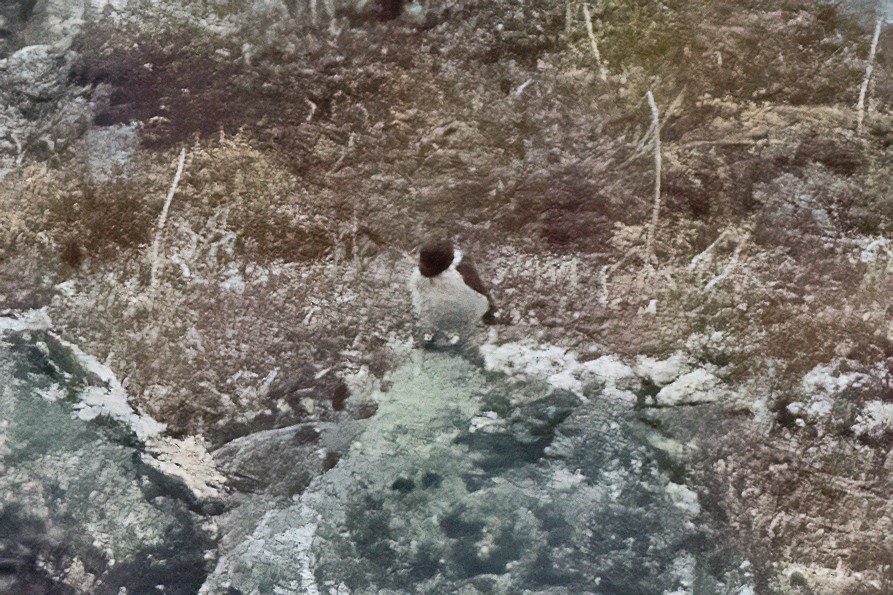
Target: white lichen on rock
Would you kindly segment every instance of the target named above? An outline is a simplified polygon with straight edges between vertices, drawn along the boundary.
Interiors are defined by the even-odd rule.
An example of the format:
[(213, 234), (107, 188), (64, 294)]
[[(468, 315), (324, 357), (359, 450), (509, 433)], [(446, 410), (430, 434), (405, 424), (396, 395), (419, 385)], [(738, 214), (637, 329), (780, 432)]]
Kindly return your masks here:
[(665, 386), (691, 370), (692, 366), (689, 356), (682, 352), (677, 352), (668, 358), (661, 360), (646, 356), (640, 356), (636, 358), (636, 364), (634, 368), (637, 374), (648, 380), (655, 385), (659, 387)]
[(636, 374), (631, 367), (620, 361), (616, 356), (606, 355), (593, 360), (580, 362), (576, 353), (555, 345), (511, 342), (500, 345), (486, 344), (480, 348), (487, 370), (499, 372), (513, 379), (521, 381), (537, 380), (546, 382), (556, 389), (569, 391), (585, 399), (585, 394), (591, 389), (597, 388), (601, 398), (635, 403), (636, 397), (632, 390), (639, 383)]
[(141, 455), (142, 461), (166, 476), (180, 482), (197, 502), (209, 502), (221, 497), (227, 479), (219, 470), (214, 460), (208, 451), (208, 445), (201, 437), (191, 436), (179, 439), (168, 436), (152, 437), (146, 441), (146, 452)]
[(655, 397), (657, 405), (663, 407), (701, 403), (709, 403), (721, 400), (729, 394), (728, 390), (718, 378), (704, 369), (697, 369), (693, 371), (683, 375), (661, 389)]
[(8, 316), (0, 317), (0, 333), (7, 332), (40, 331), (48, 330), (52, 326), (52, 322), (50, 318), (44, 310), (30, 310), (17, 316)]
[[(198, 502), (219, 498), (226, 478), (217, 470), (204, 442), (200, 437), (191, 436), (179, 439), (164, 435), (166, 425), (130, 405), (127, 392), (111, 369), (70, 342), (49, 330), (53, 324), (43, 311), (32, 311), (16, 318), (0, 317), (0, 332), (43, 331), (54, 349), (86, 376), (88, 384), (76, 392), (76, 400), (70, 404), (78, 420), (88, 421), (105, 418), (120, 424), (133, 434), (147, 449), (141, 456), (144, 462), (164, 475), (183, 484)], [(38, 390), (34, 394), (50, 401), (58, 401), (66, 394), (57, 384)], [(38, 342), (45, 354), (49, 355), (51, 348), (45, 343)]]
[(874, 434), (886, 430), (893, 430), (893, 403), (878, 401), (871, 401), (864, 404), (861, 412), (852, 428), (856, 435), (860, 436)]

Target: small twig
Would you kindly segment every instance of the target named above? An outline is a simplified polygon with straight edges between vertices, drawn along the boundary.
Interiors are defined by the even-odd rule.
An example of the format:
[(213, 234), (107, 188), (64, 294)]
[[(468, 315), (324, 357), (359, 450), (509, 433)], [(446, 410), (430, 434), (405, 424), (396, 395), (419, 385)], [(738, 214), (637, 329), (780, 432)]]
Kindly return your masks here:
[(520, 85), (515, 89), (514, 94), (516, 97), (521, 95), (528, 86), (532, 83), (534, 83), (533, 79), (528, 79)]
[(604, 268), (605, 274), (608, 275), (613, 274), (614, 271), (622, 267), (635, 258), (636, 254), (636, 251), (630, 251), (625, 254), (623, 258), (611, 265)]
[(306, 116), (305, 121), (311, 121), (318, 108), (317, 104), (310, 100), (305, 97), (305, 102), (309, 105), (311, 110), (310, 113)]
[(592, 51), (594, 55), (599, 72), (599, 78), (603, 81), (607, 81), (607, 74), (598, 46), (597, 39), (594, 32), (591, 16), (586, 2), (581, 3), (587, 32), (591, 45)]
[(609, 292), (608, 281), (608, 271), (609, 267), (606, 265), (601, 268), (599, 275), (599, 279), (601, 287), (600, 292), (599, 290), (598, 300), (600, 304), (606, 304)]
[(565, 25), (565, 35), (570, 36), (572, 30), (573, 12), (573, 0), (566, 0)]
[(24, 151), (22, 143), (16, 134), (13, 132), (11, 136), (16, 146), (17, 156), (16, 154), (15, 165), (19, 167), (22, 163), (24, 158)]
[(661, 173), (662, 165), (660, 135), (660, 114), (652, 92), (650, 89), (647, 93), (647, 97), (652, 113), (653, 142), (654, 150), (655, 175), (654, 194), (654, 203), (652, 213), (651, 222), (646, 242), (646, 260), (649, 264), (654, 259), (654, 239), (658, 222), (661, 198)]
[(342, 27), (339, 27), (336, 17), (336, 9), (333, 0), (324, 0), (324, 7), (327, 14), (329, 23), (328, 30), (329, 35), (336, 38), (342, 33)]
[(878, 18), (873, 36), (867, 63), (865, 77), (861, 86), (857, 106), (857, 132), (861, 134), (865, 115), (865, 103), (871, 77), (873, 73), (875, 57), (880, 33), (884, 19)]
[(705, 260), (720, 243), (730, 235), (733, 233), (731, 229), (726, 229), (705, 249), (700, 253), (694, 257), (693, 257), (688, 266), (688, 270), (692, 271), (699, 265), (701, 261)]
[(745, 236), (739, 243), (728, 262), (721, 273), (709, 281), (704, 287), (704, 291), (710, 291), (714, 286), (728, 277), (730, 273), (734, 270), (738, 263), (740, 255), (744, 248), (747, 237)]
[(726, 146), (730, 147), (739, 146), (749, 146), (769, 144), (771, 145), (784, 144), (785, 141), (774, 139), (764, 139), (755, 140), (736, 140), (732, 139), (718, 140), (710, 140), (692, 141), (679, 146), (684, 149), (704, 146)]
[[(647, 148), (651, 143), (654, 130), (654, 125), (648, 127), (636, 143), (632, 155), (622, 162), (619, 167), (625, 167), (629, 164), (645, 154)], [(659, 129), (663, 128), (669, 119), (679, 110), (683, 100), (685, 91), (683, 90), (676, 98), (673, 102), (664, 112)]]
[(599, 275), (599, 279), (601, 286), (599, 298), (599, 302), (603, 304), (607, 303), (607, 299), (610, 291), (609, 288), (609, 277), (618, 269), (624, 266), (636, 256), (637, 252), (635, 251), (630, 251), (622, 258), (611, 265), (606, 265), (601, 268)]
[(359, 255), (358, 238), (359, 229), (358, 218), (358, 210), (355, 203), (351, 225), (351, 246), (353, 254), (352, 253), (354, 264), (354, 271), (359, 271), (361, 263)]
[(355, 135), (352, 131), (349, 136), (347, 145), (343, 148), (341, 154), (338, 159), (335, 163), (330, 170), (330, 172), (337, 172), (341, 167), (349, 151), (353, 148), (355, 140)]
[(303, 319), (302, 324), (309, 325), (315, 313), (319, 310), (319, 306), (313, 304), (308, 310), (304, 318)]
[(179, 182), (185, 163), (186, 151), (185, 146), (181, 151), (179, 156), (177, 169), (171, 186), (168, 193), (160, 215), (158, 221), (150, 258), (151, 265), (150, 282), (150, 287), (154, 288), (158, 280), (158, 271), (160, 264), (160, 259), (159, 254), (160, 250), (169, 209), (173, 197)]

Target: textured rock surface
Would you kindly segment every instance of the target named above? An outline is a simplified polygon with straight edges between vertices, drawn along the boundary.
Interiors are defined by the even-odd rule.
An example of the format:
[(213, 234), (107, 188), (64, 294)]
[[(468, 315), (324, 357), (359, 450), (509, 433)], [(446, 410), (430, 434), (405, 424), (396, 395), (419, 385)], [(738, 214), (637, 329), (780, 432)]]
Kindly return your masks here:
[(92, 116), (88, 90), (69, 84), (69, 72), (76, 57), (73, 52), (52, 45), (31, 45), (19, 49), (0, 62), (0, 94), (4, 107), (0, 113), (0, 167), (20, 164), (26, 155), (48, 156), (68, 146), (88, 129)]
[(117, 593), (120, 586), (137, 593), (160, 585), (165, 592), (186, 594), (198, 588), (204, 575), (204, 549), (210, 546), (209, 535), (201, 528), (201, 520), (172, 486), (176, 480), (152, 471), (141, 456), (143, 446), (128, 426), (104, 413), (87, 418), (76, 407), (84, 391), (108, 390), (98, 385), (85, 385), (85, 372), (56, 357), (40, 330), (18, 334), (4, 334), (0, 346), (0, 482), (0, 591), (10, 593), (50, 592)]
[(87, 166), (89, 176), (94, 183), (109, 182), (117, 178), (125, 178), (133, 168), (132, 161), (139, 143), (137, 127), (133, 125), (118, 125), (113, 126), (89, 129), (84, 138), (87, 154)]
[[(669, 479), (631, 411), (593, 393), (589, 401), (537, 382), (521, 385), (485, 373), (457, 355), (419, 353), (393, 374), (390, 390), (373, 395), (379, 409), (334, 468), (315, 478), (301, 496), (267, 508), (252, 531), (225, 549), (203, 592), (216, 594), (231, 586), (245, 593), (288, 592), (314, 593), (395, 591), (400, 592), (546, 592), (658, 592), (690, 587), (695, 583), (716, 587), (735, 560), (727, 559), (725, 568), (710, 567), (704, 541), (709, 531), (692, 523), (700, 512), (697, 493)], [(256, 437), (270, 448), (288, 437), (308, 432), (306, 427)], [(242, 506), (253, 507), (250, 495)]]
[(682, 375), (662, 388), (654, 398), (658, 406), (673, 406), (684, 404), (715, 402), (726, 396), (726, 391), (722, 389), (721, 382), (712, 374), (701, 368), (692, 372)]

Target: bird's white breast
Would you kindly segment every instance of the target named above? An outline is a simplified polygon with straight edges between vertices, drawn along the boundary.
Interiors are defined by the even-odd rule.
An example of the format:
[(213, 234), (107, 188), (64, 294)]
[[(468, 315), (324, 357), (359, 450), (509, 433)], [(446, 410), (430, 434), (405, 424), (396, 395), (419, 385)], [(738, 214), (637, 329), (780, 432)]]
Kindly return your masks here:
[(477, 324), (490, 307), (487, 298), (466, 285), (460, 273), (452, 266), (441, 274), (431, 278), (424, 277), (416, 269), (410, 281), (413, 305), (423, 328), (445, 332), (462, 332), (466, 329)]

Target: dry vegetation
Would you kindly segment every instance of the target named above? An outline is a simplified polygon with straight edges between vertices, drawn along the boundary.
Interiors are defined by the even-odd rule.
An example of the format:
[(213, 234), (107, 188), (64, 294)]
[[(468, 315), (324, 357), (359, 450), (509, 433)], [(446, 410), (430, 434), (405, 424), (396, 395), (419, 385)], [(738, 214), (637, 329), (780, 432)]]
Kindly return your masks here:
[[(740, 347), (779, 357), (802, 371), (842, 350), (870, 359), (885, 356), (885, 251), (872, 263), (858, 258), (871, 239), (889, 234), (892, 206), (887, 146), (891, 121), (885, 114), (886, 69), (877, 75), (868, 136), (856, 138), (851, 104), (864, 65), (866, 23), (830, 4), (756, 2), (692, 7), (606, 2), (596, 16), (609, 79), (595, 77), (581, 20), (564, 23), (564, 6), (457, 5), (442, 11), (434, 28), (342, 22), (338, 36), (286, 22), (263, 35), (249, 28), (246, 46), (235, 48), (231, 37), (200, 33), (188, 19), (176, 29), (163, 17), (121, 25), (100, 19), (82, 34), (72, 84), (93, 85), (99, 123), (142, 121), (145, 150), (130, 175), (102, 184), (89, 179), (76, 149), (5, 176), (3, 255), (10, 276), (27, 260), (39, 260), (56, 284), (69, 278), (88, 286), (108, 270), (145, 283), (145, 254), (173, 169), (170, 148), (188, 144), (187, 171), (175, 197), (167, 242), (168, 288), (245, 271), (246, 267), (327, 268), (354, 277), (400, 260), (426, 229), (439, 226), (464, 236), (498, 286), (505, 309), (565, 330), (578, 341), (595, 340), (626, 353), (677, 349), (693, 332), (734, 332)], [(652, 87), (664, 107), (664, 208), (657, 236), (658, 271), (644, 268), (641, 253), (651, 185), (647, 107), (643, 91)], [(537, 276), (559, 258), (573, 258), (573, 279), (558, 279), (547, 289)], [(637, 315), (651, 299), (658, 299), (656, 317)], [(390, 277), (375, 292), (388, 293)], [(752, 88), (759, 81), (779, 89)]]
[[(473, 247), (511, 321), (538, 328), (554, 341), (580, 347), (595, 342), (620, 353), (667, 353), (683, 347), (692, 335), (724, 332), (728, 360), (740, 378), (770, 357), (794, 375), (839, 355), (872, 362), (889, 357), (887, 250), (869, 263), (859, 256), (872, 239), (889, 234), (893, 207), (887, 149), (891, 126), (883, 92), (891, 79), (880, 59), (867, 135), (856, 138), (852, 106), (864, 65), (868, 21), (828, 3), (765, 2), (668, 6), (645, 2), (602, 2), (595, 17), (609, 79), (598, 78), (579, 11), (566, 24), (564, 5), (444, 4), (430, 28), (343, 19), (337, 35), (288, 21), (240, 31), (246, 42), (237, 48), (234, 33), (211, 35), (180, 12), (120, 23), (99, 19), (81, 34), (71, 84), (93, 88), (97, 124), (141, 121), (144, 148), (128, 176), (99, 184), (88, 177), (77, 147), (4, 177), (4, 267), (13, 306), (44, 302), (48, 285), (71, 280), (75, 291), (58, 292), (52, 305), (59, 322), (121, 360), (138, 394), (176, 379), (199, 411), (213, 394), (183, 382), (190, 374), (214, 376), (243, 368), (261, 376), (291, 363), (280, 358), (317, 333), (305, 324), (335, 311), (324, 333), (332, 343), (321, 361), (352, 348), (359, 364), (372, 355), (367, 304), (380, 304), (392, 338), (407, 337), (400, 268), (424, 231), (437, 226), (459, 234)], [(653, 89), (663, 109), (664, 207), (657, 235), (658, 270), (644, 267), (642, 250), (652, 186), (646, 89)], [(163, 289), (146, 298), (147, 249), (173, 169), (173, 149), (188, 146), (187, 166), (170, 214)], [(202, 345), (219, 360), (206, 367), (187, 360), (182, 332), (208, 333), (208, 310), (221, 328), (241, 328), (226, 319), (240, 310), (270, 332), (251, 342), (211, 332)], [(159, 358), (152, 344), (116, 345), (133, 326), (181, 353)], [(226, 415), (183, 416), (174, 425), (180, 431), (200, 429)], [(137, 322), (127, 302), (142, 299), (159, 327)], [(241, 359), (218, 359), (242, 343), (252, 347)], [(24, 282), (37, 265), (46, 275)], [(655, 316), (639, 311), (657, 299)]]

